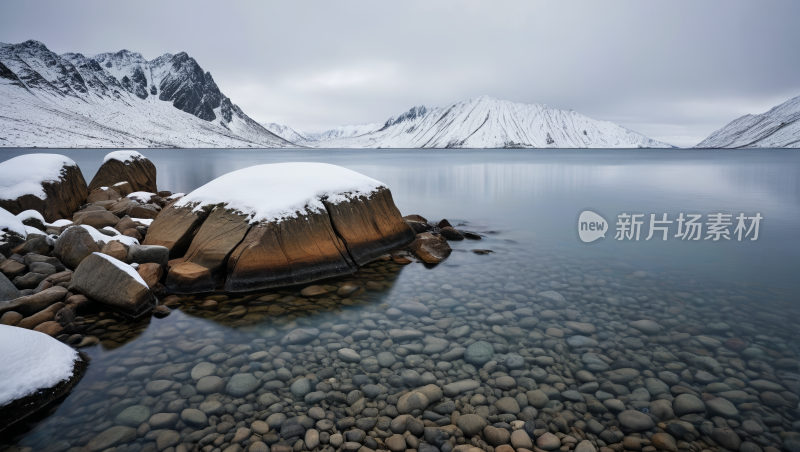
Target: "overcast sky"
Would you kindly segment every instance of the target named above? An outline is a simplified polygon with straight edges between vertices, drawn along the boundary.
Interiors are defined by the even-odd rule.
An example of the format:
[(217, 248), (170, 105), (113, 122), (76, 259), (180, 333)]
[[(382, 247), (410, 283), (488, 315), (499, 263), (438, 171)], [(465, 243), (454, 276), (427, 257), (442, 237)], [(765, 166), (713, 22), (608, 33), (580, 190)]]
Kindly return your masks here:
[(591, 118), (612, 121), (650, 137), (680, 146), (691, 146), (735, 118), (748, 113), (759, 113), (800, 94), (800, 3), (796, 1), (709, 0), (703, 1), (473, 1), (469, 0), (385, 1), (147, 1), (5, 1), (0, 4), (0, 42), (16, 43), (31, 39), (40, 40), (56, 53), (77, 52), (88, 54), (126, 49), (139, 52), (148, 60), (166, 53), (186, 52), (213, 76), (222, 91), (256, 121), (287, 124), (299, 130), (320, 131), (336, 125), (381, 122), (418, 104), (433, 107), (484, 95), (525, 103), (543, 103), (553, 108), (572, 109)]

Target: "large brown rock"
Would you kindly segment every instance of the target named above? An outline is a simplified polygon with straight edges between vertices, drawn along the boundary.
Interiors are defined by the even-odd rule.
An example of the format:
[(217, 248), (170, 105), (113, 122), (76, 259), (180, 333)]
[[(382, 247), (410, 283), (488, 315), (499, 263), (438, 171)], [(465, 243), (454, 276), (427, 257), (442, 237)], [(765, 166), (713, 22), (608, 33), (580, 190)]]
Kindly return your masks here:
[(50, 223), (63, 218), (68, 218), (84, 204), (88, 194), (86, 182), (77, 164), (65, 156), (54, 154), (26, 154), (0, 163), (0, 179), (7, 183), (6, 188), (0, 190), (0, 206), (15, 215), (27, 210), (35, 210), (42, 214), (46, 221)]
[(111, 187), (120, 182), (128, 182), (133, 192), (140, 191), (157, 193), (156, 178), (156, 167), (151, 161), (136, 151), (115, 151), (107, 155), (103, 163), (89, 185), (89, 191), (101, 187)]
[(193, 212), (191, 207), (186, 207), (178, 208), (170, 207), (163, 210), (156, 220), (153, 221), (148, 229), (143, 245), (156, 245), (163, 246), (170, 250), (170, 259), (182, 257), (190, 245), (195, 231), (203, 222), (207, 216), (207, 212), (201, 211), (197, 212)]
[[(198, 265), (209, 270), (217, 288), (226, 274), (223, 288), (228, 291), (244, 291), (307, 283), (325, 278), (347, 274), (391, 250), (400, 248), (412, 242), (415, 236), (394, 205), (390, 191), (379, 182), (349, 170), (331, 165), (293, 163), (257, 166), (227, 174), (194, 191), (176, 203), (166, 205), (147, 231), (143, 245), (160, 245), (170, 249), (170, 259)], [(187, 284), (173, 268), (165, 284), (170, 292), (188, 293), (196, 284)], [(204, 281), (198, 269), (192, 269), (192, 281)]]
[(54, 248), (53, 253), (63, 264), (69, 268), (74, 269), (88, 256), (95, 252), (99, 252), (100, 248), (87, 230), (82, 227), (74, 226), (65, 230), (56, 241)]
[(394, 203), (390, 192), (386, 187), (381, 187), (374, 193), (354, 199), (349, 199), (336, 204), (324, 202), (329, 214), (335, 231), (344, 243), (350, 255), (357, 265), (363, 265), (387, 252), (409, 244), (415, 239), (415, 234), (411, 227), (404, 221)]
[[(0, 432), (68, 393), (83, 376), (88, 365), (88, 359), (85, 355), (43, 333), (0, 324), (0, 354), (3, 364), (0, 374), (3, 379), (3, 387), (4, 391), (0, 392)], [(49, 324), (41, 328), (51, 331), (59, 327), (55, 325)]]
[(228, 291), (245, 291), (306, 283), (329, 277), (338, 276), (356, 271), (357, 267), (348, 254), (345, 244), (335, 233), (327, 213), (313, 213), (305, 216), (286, 219), (278, 223), (269, 223), (252, 227), (242, 242), (234, 251), (228, 260), (227, 271), (227, 280), (223, 288)]
[(80, 293), (91, 299), (116, 309), (123, 313), (136, 317), (154, 308), (157, 301), (147, 285), (133, 268), (126, 264), (106, 255), (98, 253), (92, 253), (81, 262), (74, 272), (69, 289), (72, 292)]
[(409, 245), (409, 249), (420, 259), (429, 264), (435, 264), (440, 262), (449, 256), (452, 250), (446, 240), (443, 236), (435, 236), (426, 232), (417, 235), (415, 240)]

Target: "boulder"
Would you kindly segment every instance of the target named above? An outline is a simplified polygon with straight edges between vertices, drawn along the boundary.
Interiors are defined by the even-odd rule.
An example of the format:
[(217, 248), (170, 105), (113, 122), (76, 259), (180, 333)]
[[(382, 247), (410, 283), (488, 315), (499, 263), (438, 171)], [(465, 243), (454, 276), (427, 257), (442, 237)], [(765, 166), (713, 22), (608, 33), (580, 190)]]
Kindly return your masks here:
[(120, 261), (125, 262), (127, 258), (128, 252), (128, 247), (118, 241), (110, 241), (103, 245), (100, 252), (104, 254), (108, 255)]
[(69, 268), (76, 269), (85, 258), (93, 253), (100, 251), (100, 248), (86, 228), (78, 227), (68, 227), (59, 237), (56, 241), (54, 248), (53, 253), (63, 264)]
[(58, 286), (54, 286), (35, 294), (22, 297), (13, 300), (7, 303), (0, 304), (0, 314), (7, 312), (13, 311), (27, 317), (39, 312), (64, 299), (68, 292), (66, 288)]
[(24, 264), (11, 259), (8, 259), (0, 263), (0, 272), (8, 278), (14, 278), (23, 273), (27, 271), (27, 266)]
[(121, 182), (128, 182), (132, 191), (157, 192), (156, 179), (156, 167), (151, 161), (138, 152), (129, 150), (111, 152), (106, 155), (103, 163), (89, 185), (89, 191), (101, 187), (112, 187)]
[(4, 302), (20, 298), (21, 295), (19, 291), (16, 287), (4, 274), (0, 273), (0, 302)]
[(169, 258), (169, 251), (166, 247), (155, 245), (134, 245), (129, 247), (128, 252), (127, 261), (130, 263), (136, 263), (141, 264), (154, 263), (166, 268), (168, 266)]
[(43, 235), (34, 235), (32, 234), (28, 236), (28, 240), (12, 249), (12, 253), (23, 256), (29, 253), (44, 254), (48, 254), (50, 251), (50, 246), (47, 241), (47, 238)]
[(411, 227), (413, 231), (417, 234), (429, 231), (434, 227), (428, 223), (427, 219), (419, 215), (408, 215), (403, 217), (403, 220)]
[(129, 203), (123, 212), (127, 215), (133, 218), (150, 219), (156, 219), (159, 215), (159, 211), (154, 207), (150, 205), (140, 205), (136, 203)]
[(441, 228), (440, 234), (448, 240), (460, 241), (465, 239), (464, 235), (460, 232), (451, 226)]
[(121, 197), (126, 197), (135, 191), (130, 183), (126, 181), (122, 181), (124, 182), (119, 182), (110, 187), (119, 193)]
[(182, 257), (190, 246), (194, 233), (201, 225), (208, 215), (208, 211), (200, 210), (195, 212), (191, 206), (177, 208), (173, 206), (164, 209), (157, 219), (153, 221), (148, 229), (143, 245), (150, 245), (163, 246), (169, 250), (169, 258), (174, 259)]
[(161, 265), (153, 263), (146, 263), (138, 266), (136, 270), (137, 272), (142, 278), (146, 283), (148, 287), (152, 288), (155, 284), (159, 282), (164, 273), (164, 269)]
[(403, 222), (387, 188), (379, 182), (349, 170), (332, 165), (313, 163), (285, 163), (255, 166), (224, 175), (166, 207), (150, 226), (144, 244), (165, 246), (170, 249), (170, 258), (175, 259), (186, 253), (184, 261), (207, 268), (215, 279), (226, 291), (247, 291), (305, 283), (354, 272), (358, 265), (366, 263), (390, 250), (406, 245), (413, 239), (413, 233)]
[(0, 252), (3, 256), (3, 258), (7, 255), (13, 254), (11, 250), (24, 243), (27, 238), (27, 230), (25, 224), (17, 216), (6, 210), (0, 207)]
[(130, 216), (124, 215), (114, 227), (119, 233), (123, 233), (127, 230), (132, 228), (136, 229), (136, 223), (132, 220)]
[(210, 292), (214, 290), (214, 283), (210, 270), (200, 265), (188, 262), (182, 262), (170, 268), (165, 282), (165, 286), (170, 293), (183, 294)]
[(45, 221), (44, 217), (36, 210), (26, 210), (15, 216), (21, 221), (23, 225), (28, 226), (44, 231), (46, 230)]
[(93, 300), (100, 302), (118, 310), (122, 313), (136, 317), (152, 309), (156, 304), (156, 300), (146, 283), (132, 267), (105, 254), (93, 253), (81, 262), (74, 272), (69, 289), (70, 291), (80, 293)]
[(135, 202), (128, 198), (123, 198), (116, 201), (112, 201), (109, 205), (105, 207), (108, 211), (121, 218), (125, 216), (127, 209), (131, 204), (135, 204)]
[(91, 204), (97, 202), (101, 201), (118, 200), (122, 195), (116, 190), (112, 188), (108, 187), (99, 187), (92, 190), (89, 194), (87, 198), (87, 203)]
[(430, 233), (425, 232), (416, 235), (416, 239), (409, 245), (409, 249), (420, 259), (424, 262), (430, 264), (435, 264), (440, 262), (449, 256), (452, 250), (444, 237), (440, 236), (435, 236)]
[(91, 226), (97, 229), (101, 229), (105, 227), (113, 227), (117, 225), (119, 221), (119, 217), (108, 211), (92, 210), (94, 211), (84, 211), (75, 213), (73, 220), (74, 224), (79, 225), (83, 224)]
[(27, 210), (36, 210), (50, 223), (63, 218), (68, 218), (84, 204), (88, 194), (86, 183), (78, 165), (72, 160), (64, 156), (55, 154), (26, 154), (0, 163), (0, 178), (4, 182), (0, 192), (0, 207), (15, 215)]
[(88, 360), (80, 353), (43, 333), (0, 324), (0, 359), (4, 364), (0, 369), (0, 378), (3, 383), (3, 391), (0, 391), (0, 431), (25, 418), (71, 390), (83, 376), (88, 365)]

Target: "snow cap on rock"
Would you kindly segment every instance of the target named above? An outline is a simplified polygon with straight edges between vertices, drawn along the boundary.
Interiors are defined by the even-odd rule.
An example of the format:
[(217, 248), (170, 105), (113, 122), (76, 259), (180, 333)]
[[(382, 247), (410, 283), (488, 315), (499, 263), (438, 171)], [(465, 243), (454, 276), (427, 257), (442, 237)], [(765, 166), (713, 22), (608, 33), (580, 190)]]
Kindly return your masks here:
[(72, 377), (75, 363), (79, 358), (77, 351), (45, 334), (27, 329), (4, 325), (0, 325), (0, 360), (5, 364), (0, 367), (0, 379), (3, 383), (0, 387), (0, 407), (4, 406), (13, 401), (34, 394), (39, 390), (52, 387), (63, 381)]
[(56, 154), (25, 154), (0, 163), (0, 199), (16, 199), (25, 195), (33, 195), (44, 201), (47, 197), (41, 182), (59, 182), (62, 176), (62, 169), (66, 166), (78, 166), (73, 160), (65, 156)]
[(385, 185), (378, 181), (351, 170), (335, 165), (311, 162), (290, 162), (288, 163), (266, 164), (249, 167), (226, 174), (208, 183), (185, 196), (176, 203), (175, 207), (192, 206), (196, 212), (207, 205), (226, 204), (227, 209), (239, 211), (249, 216), (248, 220), (251, 224), (261, 222), (280, 222), (284, 218), (294, 218), (299, 213), (306, 214), (325, 210), (322, 200), (334, 204), (360, 196), (368, 196)]
[(123, 163), (126, 163), (134, 160), (143, 159), (147, 158), (135, 150), (121, 150), (119, 151), (115, 151), (108, 154), (104, 157), (104, 163), (110, 160), (117, 160)]

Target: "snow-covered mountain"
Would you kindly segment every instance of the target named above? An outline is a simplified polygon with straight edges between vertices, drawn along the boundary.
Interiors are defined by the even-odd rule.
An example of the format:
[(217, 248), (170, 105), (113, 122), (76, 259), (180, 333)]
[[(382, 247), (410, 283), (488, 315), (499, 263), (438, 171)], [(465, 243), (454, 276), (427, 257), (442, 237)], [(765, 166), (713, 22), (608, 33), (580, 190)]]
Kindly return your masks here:
[(296, 143), (320, 143), (332, 140), (355, 137), (380, 129), (384, 125), (379, 123), (375, 123), (360, 125), (341, 126), (322, 132), (308, 132), (295, 130), (288, 126), (274, 123), (264, 123), (263, 126), (277, 135), (289, 141)]
[[(590, 119), (573, 111), (552, 109), (544, 105), (515, 103), (485, 96), (466, 101), (453, 103), (444, 107), (429, 109), (423, 106), (415, 107), (400, 115), (391, 118), (382, 124), (370, 124), (359, 126), (344, 126), (324, 132), (314, 134), (292, 131), (295, 135), (282, 135), (287, 139), (306, 146), (340, 148), (672, 148), (672, 145), (654, 140), (610, 122)], [(286, 126), (275, 125), (271, 130), (279, 135)]]
[(800, 148), (800, 95), (787, 101), (762, 114), (742, 116), (716, 131), (696, 146), (698, 148)]
[(295, 145), (274, 134), (250, 118), (219, 90), (210, 73), (203, 70), (195, 60), (183, 52), (175, 55), (166, 54), (150, 61), (145, 60), (140, 54), (125, 50), (95, 55), (72, 53), (57, 55), (40, 42), (31, 40), (20, 44), (0, 44), (0, 146), (77, 147), (295, 147)]

